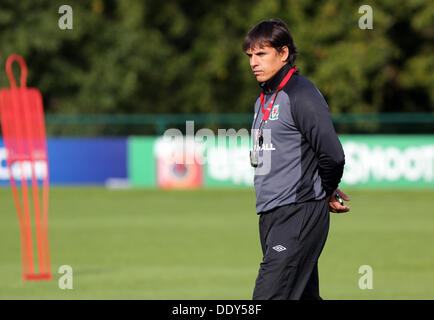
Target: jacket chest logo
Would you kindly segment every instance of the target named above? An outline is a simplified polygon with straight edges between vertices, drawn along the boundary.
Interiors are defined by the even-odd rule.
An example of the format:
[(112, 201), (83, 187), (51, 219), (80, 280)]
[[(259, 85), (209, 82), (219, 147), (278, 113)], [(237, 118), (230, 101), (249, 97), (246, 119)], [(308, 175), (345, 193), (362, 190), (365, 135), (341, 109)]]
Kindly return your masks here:
[(269, 121), (270, 120), (276, 120), (278, 119), (279, 111), (279, 104), (275, 104), (277, 105), (274, 105), (270, 113)]

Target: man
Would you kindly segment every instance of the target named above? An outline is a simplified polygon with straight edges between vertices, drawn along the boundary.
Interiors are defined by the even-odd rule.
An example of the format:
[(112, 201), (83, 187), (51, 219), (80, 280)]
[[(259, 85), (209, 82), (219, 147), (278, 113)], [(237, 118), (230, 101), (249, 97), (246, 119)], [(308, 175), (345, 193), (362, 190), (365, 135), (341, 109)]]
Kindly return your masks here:
[(320, 92), (310, 81), (300, 75), (293, 64), (298, 54), (290, 33), (285, 23), (278, 19), (272, 19), (260, 23), (251, 29), (244, 39), (243, 48), (250, 60), (250, 66), (262, 90), (255, 104), (255, 117), (252, 127), (253, 147), (251, 154), (251, 162), (255, 169), (256, 209), (259, 217), (259, 226), (261, 245), (264, 256), (260, 267), (253, 294), (253, 299), (320, 299), (317, 262), (326, 240), (329, 228), (329, 212), (348, 212), (350, 207), (343, 205), (342, 199), (349, 201), (348, 197), (337, 188), (343, 173), (344, 163), (344, 152), (334, 129), (327, 104)]

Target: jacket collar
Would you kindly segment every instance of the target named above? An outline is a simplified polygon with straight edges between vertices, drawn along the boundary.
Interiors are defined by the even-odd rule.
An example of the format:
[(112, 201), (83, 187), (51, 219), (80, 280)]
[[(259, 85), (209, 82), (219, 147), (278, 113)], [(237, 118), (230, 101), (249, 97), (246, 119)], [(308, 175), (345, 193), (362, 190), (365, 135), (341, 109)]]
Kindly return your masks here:
[(272, 78), (264, 82), (260, 82), (259, 85), (262, 89), (264, 93), (264, 94), (268, 94), (272, 93), (276, 91), (279, 85), (284, 78), (288, 72), (292, 67), (293, 66), (288, 63), (283, 66)]

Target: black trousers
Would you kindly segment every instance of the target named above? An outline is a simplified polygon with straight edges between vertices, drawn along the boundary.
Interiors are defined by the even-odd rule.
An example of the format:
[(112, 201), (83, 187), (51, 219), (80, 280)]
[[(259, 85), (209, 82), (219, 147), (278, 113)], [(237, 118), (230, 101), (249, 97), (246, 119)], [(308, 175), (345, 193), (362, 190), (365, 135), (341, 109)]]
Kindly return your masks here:
[(321, 299), (319, 294), (318, 259), (326, 241), (329, 229), (329, 203), (325, 200), (313, 201), (282, 206), (261, 214), (259, 220), (259, 227), (263, 258), (256, 281), (253, 296), (253, 300), (265, 300), (274, 299), (278, 300)]

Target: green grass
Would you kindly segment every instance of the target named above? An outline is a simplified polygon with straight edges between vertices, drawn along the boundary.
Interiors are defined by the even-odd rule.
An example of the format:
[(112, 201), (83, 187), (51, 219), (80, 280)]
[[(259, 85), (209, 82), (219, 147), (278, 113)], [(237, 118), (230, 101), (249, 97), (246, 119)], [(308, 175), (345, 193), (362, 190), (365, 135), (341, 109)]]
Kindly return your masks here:
[[(206, 190), (184, 191), (134, 190), (109, 190), (101, 188), (52, 188), (50, 204), (50, 239), (53, 280), (42, 282), (24, 282), (21, 277), (21, 253), (18, 223), (10, 189), (0, 189), (1, 212), (0, 235), (0, 299), (250, 299), (261, 257), (253, 190)], [(425, 190), (379, 191), (345, 190), (351, 198), (352, 213), (338, 215), (332, 213), (329, 236), (319, 262), (321, 295), (325, 299), (434, 299), (434, 201), (433, 192)], [(61, 290), (58, 286), (58, 267), (69, 264), (73, 269), (73, 290)], [(358, 285), (361, 276), (358, 272), (360, 265), (370, 265), (373, 269), (373, 290), (361, 290)]]

